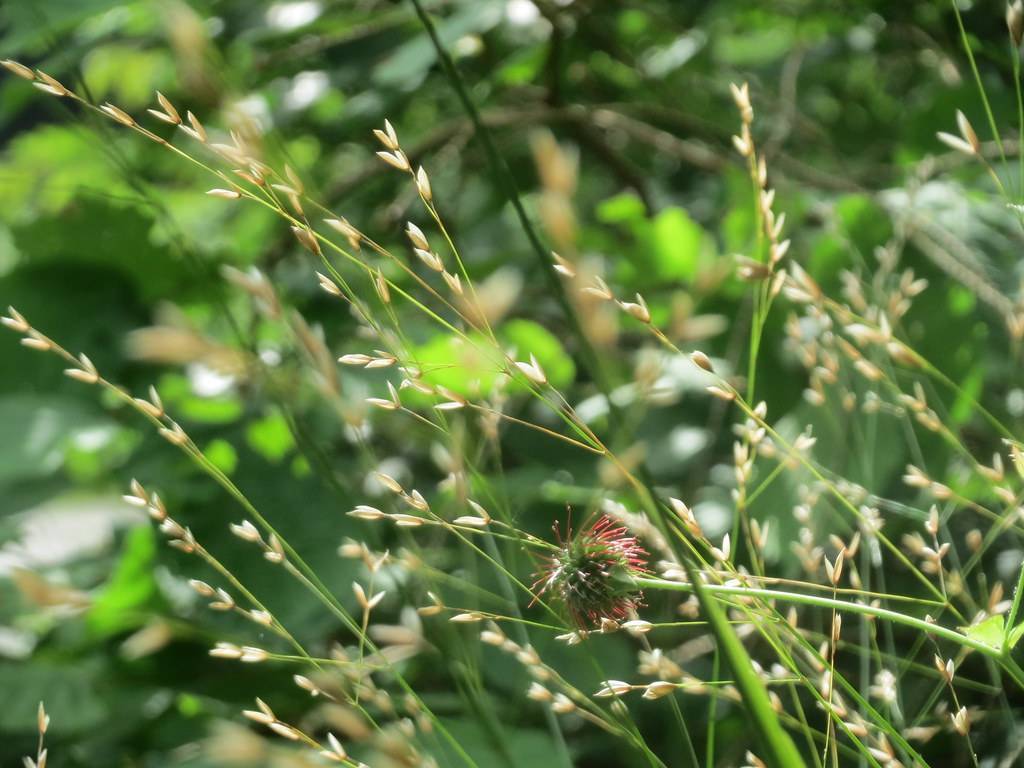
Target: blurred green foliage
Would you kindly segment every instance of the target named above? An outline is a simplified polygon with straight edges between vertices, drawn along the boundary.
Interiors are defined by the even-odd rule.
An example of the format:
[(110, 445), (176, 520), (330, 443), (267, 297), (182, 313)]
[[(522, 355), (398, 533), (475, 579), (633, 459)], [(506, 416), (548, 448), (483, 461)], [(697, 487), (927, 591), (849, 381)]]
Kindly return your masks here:
[[(546, 128), (580, 157), (574, 202), (579, 253), (602, 260), (623, 296), (642, 291), (657, 322), (741, 371), (750, 303), (727, 255), (750, 250), (754, 226), (751, 188), (729, 140), (739, 125), (727, 84), (750, 81), (759, 134), (794, 240), (792, 254), (830, 293), (839, 294), (842, 269), (865, 275), (906, 211), (941, 222), (977, 254), (971, 268), (1011, 296), (1024, 276), (1010, 214), (978, 188), (987, 182), (934, 140), (962, 108), (976, 126), (985, 125), (948, 2), (853, 2), (452, 0), (428, 5), (533, 213), (541, 195), (528, 135)], [(380, 548), (404, 542), (343, 514), (366, 497), (366, 466), (342, 415), (325, 406), (302, 371), (302, 350), (218, 275), (221, 265), (263, 269), (285, 302), (321, 331), (334, 355), (364, 350), (352, 320), (318, 290), (308, 258), (281, 221), (256, 206), (232, 205), (201, 194), (212, 184), (200, 170), (108, 122), (3, 76), (0, 86), (0, 302), (14, 306), (69, 349), (86, 352), (107, 377), (140, 394), (152, 383), (213, 462), (251, 497), (349, 606), (357, 565), (336, 555), (344, 536), (364, 537)], [(218, 639), (261, 645), (251, 625), (206, 610), (185, 585), (199, 566), (172, 551), (118, 499), (132, 476), (159, 490), (167, 503), (309, 646), (323, 649), (341, 633), (338, 625), (228, 533), (227, 523), (242, 517), (234, 502), (124, 407), (61, 375), (60, 362), (18, 346), (12, 335), (0, 347), (0, 658), (0, 764), (34, 751), (35, 705), (44, 698), (52, 715), (51, 766), (213, 766), (190, 748), (260, 695), (284, 715), (303, 712), (307, 702), (284, 667), (217, 662), (205, 652)], [(420, 214), (409, 186), (376, 160), (371, 130), (390, 118), (411, 158), (430, 169), (435, 197), (477, 282), (498, 274), (522, 287), (498, 331), (505, 344), (534, 352), (553, 383), (592, 404), (595, 393), (522, 233), (408, 3), (383, 0), (320, 2), (12, 0), (0, 6), (0, 54), (36, 66), (91, 95), (140, 115), (157, 89), (213, 126), (258, 126), (266, 157), (296, 168), (315, 197), (397, 252), (404, 251), (403, 222)], [(407, 675), (481, 765), (545, 765), (552, 747), (539, 710), (523, 697), (524, 670), (450, 627), (429, 626), (431, 646), (405, 664)], [(998, 314), (911, 243), (902, 262), (931, 281), (903, 329), (916, 348), (1008, 424), (1021, 427), (1024, 393)], [(918, 449), (938, 468), (947, 464), (943, 446), (909, 447), (897, 424), (880, 419), (864, 434), (838, 409), (814, 409), (800, 398), (806, 377), (782, 344), (784, 312), (772, 316), (758, 382), (774, 421), (793, 432), (813, 423), (822, 461), (853, 481), (899, 496), (899, 475)], [(677, 401), (649, 412), (620, 392), (657, 484), (676, 489), (723, 532), (731, 525), (728, 481), (721, 478), (732, 440), (719, 408), (698, 395), (702, 382), (670, 369)], [(493, 478), (522, 526), (544, 537), (566, 502), (580, 503), (599, 482), (593, 461), (511, 426), (503, 437), (505, 475)], [(157, 366), (127, 355), (128, 335), (165, 317), (169, 303), (178, 322), (218, 344), (251, 352), (266, 365), (230, 380), (205, 365)], [(1000, 4), (963, 2), (965, 17), (1000, 126), (1015, 113)], [(486, 361), (466, 361), (450, 337), (417, 319), (406, 327), (434, 381), (464, 394), (491, 386)], [(439, 477), (415, 423), (374, 419), (371, 437), (378, 455), (411, 477)], [(422, 544), (470, 586), (453, 588), (453, 603), (473, 603), (473, 583), (500, 592), (479, 561), (427, 534)], [(786, 572), (794, 482), (786, 478), (763, 495), (754, 513), (779, 520), (769, 556)], [(566, 733), (579, 766), (640, 765), (614, 738), (592, 730)], [(746, 725), (740, 709), (723, 705), (718, 728), (721, 764), (739, 764)], [(468, 713), (451, 680), (480, 680), (505, 742)], [(949, 401), (947, 417), (983, 455), (999, 448), (965, 402)], [(675, 766), (681, 748), (664, 712), (637, 715), (653, 746)], [(383, 390), (384, 375), (343, 370), (341, 387), (353, 406)], [(634, 650), (625, 639), (601, 644), (603, 668), (628, 671)], [(381, 610), (398, 622), (400, 605), (423, 599), (416, 584), (397, 583)], [(535, 637), (544, 658), (572, 663), (573, 650)], [(706, 700), (682, 698), (684, 719), (703, 723)], [(633, 358), (608, 360), (619, 383), (633, 378)], [(979, 726), (994, 755), (1005, 739)], [(593, 670), (579, 669), (580, 687), (594, 688)], [(527, 576), (533, 566), (523, 557), (509, 567)], [(991, 579), (1014, 577), (993, 561)], [(949, 765), (968, 764), (953, 745)], [(708, 656), (693, 663), (708, 675)]]

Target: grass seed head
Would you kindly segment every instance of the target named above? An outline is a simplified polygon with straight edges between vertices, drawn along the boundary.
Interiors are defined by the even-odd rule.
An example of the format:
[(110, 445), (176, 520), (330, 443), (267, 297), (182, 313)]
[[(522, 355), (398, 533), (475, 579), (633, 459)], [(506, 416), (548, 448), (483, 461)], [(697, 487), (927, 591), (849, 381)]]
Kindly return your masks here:
[(1024, 38), (1024, 4), (1019, 0), (1013, 0), (1013, 2), (1008, 3), (1006, 11), (1006, 22), (1009, 34), (1015, 46), (1019, 48)]

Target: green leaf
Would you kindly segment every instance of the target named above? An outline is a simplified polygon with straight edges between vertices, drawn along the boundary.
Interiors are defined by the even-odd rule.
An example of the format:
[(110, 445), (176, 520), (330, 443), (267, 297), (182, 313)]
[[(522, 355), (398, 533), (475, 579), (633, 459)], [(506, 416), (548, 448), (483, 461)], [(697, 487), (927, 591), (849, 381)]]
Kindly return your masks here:
[(66, 441), (78, 431), (101, 429), (110, 426), (111, 422), (103, 416), (91, 412), (88, 407), (73, 400), (55, 397), (44, 398), (31, 395), (13, 395), (0, 399), (0, 421), (6, 433), (19, 438), (0, 442), (0, 485), (18, 480), (43, 477), (59, 470), (64, 465)]
[(111, 164), (102, 154), (95, 152), (95, 145), (87, 133), (75, 128), (44, 125), (16, 136), (8, 143), (3, 164), (4, 183), (0, 187), (0, 205), (11, 210), (56, 213), (68, 206), (84, 188), (103, 189), (110, 195), (126, 193), (124, 185), (111, 170)]
[[(450, 731), (460, 745), (478, 765), (505, 765), (517, 768), (531, 768), (538, 765), (560, 765), (561, 761), (554, 760), (555, 747), (547, 733), (535, 729), (515, 728), (508, 725), (503, 726), (505, 737), (514, 747), (508, 755), (495, 742), (494, 737), (476, 720), (449, 718), (442, 721), (446, 729)], [(443, 764), (454, 766), (464, 764), (459, 756), (442, 742), (444, 759)]]
[(490, 392), (498, 372), (498, 362), (492, 358), (496, 356), (487, 352), (490, 343), (478, 334), (471, 335), (470, 342), (449, 334), (439, 334), (423, 345), (417, 348), (415, 357), (424, 373), (423, 379), (432, 385), (445, 387), (464, 396), (474, 396), (481, 392)]
[[(416, 87), (423, 80), (437, 56), (429, 37), (424, 33), (397, 47), (394, 53), (373, 70), (372, 78), (379, 86), (398, 87), (408, 90)], [(470, 34), (481, 34), (491, 29), (501, 21), (503, 16), (503, 4), (490, 0), (476, 0), (436, 24), (438, 35), (446, 48)]]
[(875, 247), (884, 245), (892, 235), (891, 219), (883, 207), (871, 196), (859, 194), (845, 195), (836, 202), (835, 210), (842, 227), (852, 244), (862, 253), (872, 253)]
[[(44, 9), (36, 3), (5, 3), (2, 14), (4, 23), (2, 45), (4, 51), (24, 50), (36, 46), (45, 47), (61, 29), (76, 30), (77, 35), (87, 19), (110, 11), (112, 15), (116, 10), (128, 5), (120, 0), (48, 0)], [(58, 46), (57, 51), (61, 50), (64, 46)]]
[(96, 634), (102, 637), (117, 633), (139, 624), (140, 611), (153, 603), (159, 594), (153, 568), (156, 555), (156, 541), (152, 525), (140, 525), (131, 530), (126, 538), (120, 559), (113, 573), (92, 605), (87, 617), (88, 626)]
[(714, 57), (725, 66), (750, 68), (764, 65), (782, 59), (794, 46), (794, 31), (790, 25), (785, 26), (780, 22), (767, 28), (756, 30), (745, 30), (741, 33), (719, 35), (714, 46)]
[(157, 49), (147, 49), (132, 45), (121, 45), (109, 43), (104, 46), (95, 48), (84, 61), (84, 76), (97, 100), (109, 99), (127, 109), (144, 107), (151, 100), (153, 91), (165, 87), (167, 83), (173, 82), (174, 70), (174, 60), (164, 51)]
[(219, 469), (227, 475), (231, 475), (234, 471), (237, 465), (238, 461), (237, 453), (231, 443), (223, 439), (218, 438), (211, 441), (206, 447), (203, 452), (206, 457)]
[(1021, 622), (1010, 630), (1006, 640), (1008, 648), (1012, 650), (1024, 635), (1024, 622)]
[(22, 663), (0, 663), (0, 691), (17, 693), (5, 698), (5, 706), (0, 708), (0, 732), (35, 733), (38, 702), (45, 701), (47, 711), (51, 716), (55, 727), (65, 736), (83, 732), (108, 722), (110, 705), (110, 685), (104, 693), (103, 672), (96, 660), (77, 660), (73, 663), (60, 664), (39, 660), (29, 665)]
[(979, 360), (971, 368), (969, 372), (962, 382), (955, 401), (950, 409), (949, 422), (950, 427), (958, 428), (967, 422), (974, 413), (975, 403), (981, 398), (986, 368), (983, 362)]
[[(752, 726), (758, 735), (767, 763), (771, 765), (800, 767), (806, 765), (790, 735), (783, 727), (770, 701), (765, 683), (754, 670), (751, 657), (731, 626), (723, 607), (711, 596), (705, 592), (700, 579), (692, 579), (695, 594), (717, 644), (732, 671)], [(687, 571), (692, 572), (694, 566), (687, 562)]]
[[(80, 264), (54, 263), (23, 263), (13, 271), (0, 277), (0, 295), (3, 306), (12, 305), (25, 314), (39, 330), (56, 336), (67, 349), (86, 352), (101, 371), (113, 379), (122, 380), (125, 361), (119, 341), (128, 330), (145, 323), (130, 283), (108, 268)], [(5, 334), (0, 346), (0, 368), (5, 374), (0, 380), (0, 391), (42, 394), (64, 388), (74, 399), (86, 404), (92, 411), (97, 410), (95, 393), (60, 376), (61, 363), (54, 355), (42, 355), (19, 346), (11, 334)]]
[(968, 289), (958, 284), (949, 286), (948, 295), (948, 306), (951, 314), (957, 317), (965, 317), (974, 311), (977, 301), (975, 294)]
[(205, 397), (191, 396), (182, 400), (178, 409), (178, 413), (187, 420), (207, 424), (227, 424), (236, 421), (243, 415), (243, 405), (238, 399), (232, 396)]
[(1004, 619), (1002, 615), (994, 615), (977, 624), (960, 628), (968, 637), (998, 650), (1002, 650), (1005, 636), (1004, 627)]
[(526, 48), (508, 58), (500, 69), (496, 71), (496, 76), (507, 85), (525, 85), (533, 79), (542, 68), (545, 61), (544, 49), (539, 46), (532, 48)]
[[(466, 397), (491, 392), (502, 362), (493, 348), (493, 343), (478, 334), (471, 336), (469, 341), (442, 333), (416, 350), (416, 358), (424, 374), (424, 380), (436, 386), (443, 386)], [(513, 319), (506, 322), (495, 331), (504, 349), (515, 350), (516, 359), (527, 361), (531, 355), (535, 356), (553, 387), (565, 387), (574, 380), (576, 372), (575, 364), (557, 337), (536, 322), (524, 319)], [(416, 398), (413, 392), (404, 392), (403, 397)], [(520, 385), (513, 384), (509, 390), (515, 392)]]
[(552, 386), (559, 388), (567, 386), (574, 380), (576, 371), (574, 363), (556, 336), (537, 323), (529, 320), (515, 319), (505, 323), (498, 332), (506, 347), (516, 347), (518, 358), (527, 360), (531, 354), (535, 356)]
[(112, 469), (121, 465), (129, 458), (141, 440), (140, 432), (111, 424), (88, 429), (77, 429), (66, 444), (64, 454), (64, 466), (67, 476), (77, 484), (84, 484), (104, 479)]
[(248, 425), (246, 432), (246, 439), (250, 447), (270, 462), (275, 463), (279, 462), (292, 451), (295, 445), (293, 436), (284, 418), (279, 413), (271, 413), (265, 417)]
[(634, 223), (643, 221), (645, 217), (645, 207), (641, 199), (633, 193), (623, 193), (607, 199), (603, 201), (597, 206), (596, 213), (599, 221), (610, 224), (627, 223)]
[(171, 296), (181, 299), (185, 285), (196, 277), (194, 270), (172, 254), (170, 247), (154, 245), (150, 235), (154, 223), (151, 217), (140, 209), (90, 197), (81, 197), (59, 212), (11, 227), (17, 248), (24, 258), (36, 265), (47, 263), (72, 264), (85, 264), (93, 267), (102, 266), (118, 273), (133, 284), (137, 296), (147, 304)]
[(653, 264), (657, 277), (664, 279), (692, 280), (697, 273), (704, 237), (704, 230), (691, 219), (688, 213), (680, 208), (667, 208), (658, 214), (653, 223), (651, 243)]
[(243, 415), (244, 407), (238, 396), (232, 393), (208, 397), (195, 394), (188, 378), (178, 373), (172, 373), (161, 376), (158, 387), (161, 397), (169, 409), (185, 420), (205, 424), (228, 424), (238, 421)]

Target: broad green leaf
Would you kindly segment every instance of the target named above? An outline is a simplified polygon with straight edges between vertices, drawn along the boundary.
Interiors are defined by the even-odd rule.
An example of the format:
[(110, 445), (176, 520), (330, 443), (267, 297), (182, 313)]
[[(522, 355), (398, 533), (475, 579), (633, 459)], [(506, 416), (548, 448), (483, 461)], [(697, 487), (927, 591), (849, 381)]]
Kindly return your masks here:
[(230, 393), (211, 397), (202, 397), (194, 393), (192, 384), (187, 377), (176, 373), (161, 375), (158, 388), (162, 399), (167, 407), (186, 421), (197, 422), (205, 424), (228, 424), (239, 420), (243, 414), (243, 404), (236, 395)]
[(951, 427), (959, 427), (969, 420), (974, 413), (974, 403), (981, 398), (986, 368), (983, 362), (978, 361), (971, 369), (960, 385), (960, 389), (950, 410), (949, 421)]
[(272, 463), (279, 462), (292, 451), (295, 446), (294, 439), (286, 421), (280, 414), (273, 412), (263, 418), (249, 424), (246, 430), (246, 439), (250, 447), (256, 452)]
[(223, 439), (218, 438), (210, 442), (203, 451), (204, 455), (219, 469), (227, 475), (231, 475), (234, 471), (237, 465), (238, 460), (237, 453), (231, 443)]
[[(434, 385), (444, 386), (462, 395), (473, 396), (490, 392), (503, 365), (503, 361), (489, 340), (475, 333), (467, 340), (445, 334), (437, 336), (416, 350), (416, 360), (423, 372), (423, 379)], [(528, 361), (531, 355), (536, 357), (549, 381), (556, 387), (564, 387), (573, 381), (576, 372), (575, 365), (557, 337), (537, 323), (527, 319), (515, 319), (504, 322), (495, 332), (505, 351), (514, 352), (516, 359)], [(407, 390), (402, 396), (415, 400), (417, 394)], [(513, 384), (510, 391), (515, 391), (518, 385)]]
[(103, 155), (95, 152), (96, 145), (86, 132), (75, 126), (39, 126), (30, 132), (18, 135), (8, 143), (0, 169), (5, 180), (0, 186), (0, 215), (7, 216), (10, 212), (30, 210), (56, 214), (85, 189), (103, 190), (108, 194), (126, 194), (127, 190)]
[(416, 359), (423, 373), (424, 380), (433, 385), (445, 387), (466, 396), (489, 392), (499, 371), (499, 363), (488, 341), (478, 334), (471, 335), (469, 341), (447, 334), (440, 334), (416, 349)]
[(605, 222), (626, 225), (635, 238), (635, 254), (617, 261), (617, 279), (640, 288), (652, 282), (690, 282), (696, 277), (703, 262), (713, 256), (715, 251), (714, 241), (690, 216), (686, 210), (676, 207), (666, 208), (652, 218), (646, 218), (642, 204), (633, 194), (625, 194), (608, 199), (601, 204), (597, 215)]
[(109, 44), (92, 49), (83, 62), (84, 75), (94, 93), (97, 100), (109, 100), (126, 109), (140, 108), (148, 105), (155, 90), (166, 88), (167, 83), (174, 82), (174, 61), (165, 51), (127, 45)]
[(523, 319), (515, 319), (505, 323), (498, 333), (507, 348), (516, 347), (518, 359), (528, 360), (531, 354), (536, 357), (549, 381), (556, 388), (565, 387), (573, 381), (576, 372), (575, 365), (557, 337), (536, 322)]
[(243, 405), (239, 400), (231, 396), (207, 397), (191, 396), (182, 401), (177, 411), (185, 420), (204, 423), (217, 424), (224, 424), (236, 421), (243, 415)]
[(1004, 630), (1004, 619), (1002, 615), (994, 615), (979, 623), (968, 627), (961, 627), (968, 637), (998, 650), (1003, 648), (1005, 635)]
[(765, 29), (747, 31), (737, 34), (719, 36), (713, 47), (714, 58), (724, 65), (734, 67), (749, 67), (768, 64), (784, 57), (793, 46), (794, 31), (791, 26), (779, 23)]
[(645, 217), (645, 207), (642, 201), (634, 193), (623, 193), (602, 201), (597, 207), (596, 212), (598, 220), (608, 224), (633, 223), (643, 221)]
[(861, 254), (872, 254), (875, 247), (884, 245), (892, 235), (892, 224), (889, 216), (876, 200), (868, 195), (851, 194), (842, 197), (836, 204), (835, 210), (848, 238)]
[[(510, 724), (503, 727), (506, 738), (514, 747), (507, 759), (495, 743), (494, 738), (478, 722), (462, 718), (450, 718), (443, 721), (445, 726), (456, 738), (461, 747), (480, 765), (504, 765), (516, 768), (532, 768), (539, 765), (556, 765), (552, 758), (555, 748), (548, 733), (533, 729), (515, 728)], [(464, 763), (459, 756), (451, 750), (447, 744), (440, 742), (444, 758), (442, 764), (456, 766)]]
[(48, 475), (60, 469), (64, 462), (66, 441), (79, 431), (102, 429), (112, 425), (107, 418), (89, 409), (86, 404), (67, 398), (35, 396), (24, 394), (0, 398), (0, 426), (12, 439), (0, 441), (0, 484)]
[(1012, 650), (1017, 645), (1024, 633), (1024, 622), (1022, 622), (1011, 629), (1007, 638), (1007, 647)]
[(46, 44), (53, 41), (57, 32), (64, 29), (74, 30), (90, 18), (100, 17), (129, 4), (119, 0), (48, 0), (45, 4), (22, 2), (5, 3), (0, 17), (4, 22), (2, 44), (4, 52), (14, 52), (36, 46), (47, 48)]
[(105, 695), (101, 663), (96, 659), (79, 659), (67, 664), (38, 660), (28, 665), (21, 663), (0, 663), (0, 691), (18, 693), (4, 698), (5, 705), (0, 708), (0, 732), (19, 732), (27, 734), (36, 732), (37, 703), (44, 700), (56, 730), (58, 722), (61, 734), (70, 735), (103, 725), (108, 720), (110, 703), (108, 696), (111, 691), (109, 682)]
[(87, 617), (88, 626), (98, 636), (107, 636), (138, 625), (140, 612), (151, 604), (159, 596), (153, 568), (156, 555), (156, 536), (152, 526), (145, 524), (133, 528), (126, 537), (120, 559), (112, 575), (93, 602)]
[(186, 264), (172, 254), (170, 247), (158, 246), (151, 242), (150, 233), (153, 228), (153, 219), (139, 209), (87, 196), (61, 211), (12, 228), (16, 246), (24, 259), (31, 259), (33, 263), (86, 264), (92, 266), (102, 266), (117, 272), (132, 282), (137, 296), (147, 303), (173, 295), (180, 298), (185, 285), (199, 277), (194, 266)]
[(954, 284), (949, 287), (948, 294), (948, 306), (951, 314), (958, 317), (964, 317), (972, 313), (976, 307), (977, 301), (976, 295), (970, 290), (959, 284)]
[[(430, 67), (436, 61), (436, 52), (426, 33), (422, 32), (405, 44), (398, 46), (394, 53), (372, 70), (372, 79), (380, 86), (411, 90), (421, 83)], [(460, 39), (472, 34), (480, 34), (491, 29), (501, 21), (503, 14), (503, 4), (492, 0), (476, 0), (436, 24), (438, 36), (446, 47), (450, 47)]]
[(670, 208), (663, 211), (655, 218), (653, 230), (657, 273), (660, 277), (692, 280), (696, 275), (704, 237), (704, 233), (701, 227), (693, 221), (685, 210), (678, 208)]

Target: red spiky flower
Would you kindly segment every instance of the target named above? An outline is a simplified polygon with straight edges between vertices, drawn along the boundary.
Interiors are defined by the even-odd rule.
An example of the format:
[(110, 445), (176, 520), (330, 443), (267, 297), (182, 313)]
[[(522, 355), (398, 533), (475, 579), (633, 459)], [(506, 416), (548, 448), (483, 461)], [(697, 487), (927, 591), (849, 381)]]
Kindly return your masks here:
[(559, 549), (542, 564), (532, 588), (538, 596), (549, 594), (562, 603), (577, 626), (583, 628), (597, 626), (604, 618), (623, 622), (642, 602), (642, 596), (632, 581), (632, 576), (646, 573), (647, 553), (627, 528), (608, 516), (602, 516), (593, 523), (575, 534), (569, 529), (564, 541), (556, 527)]

